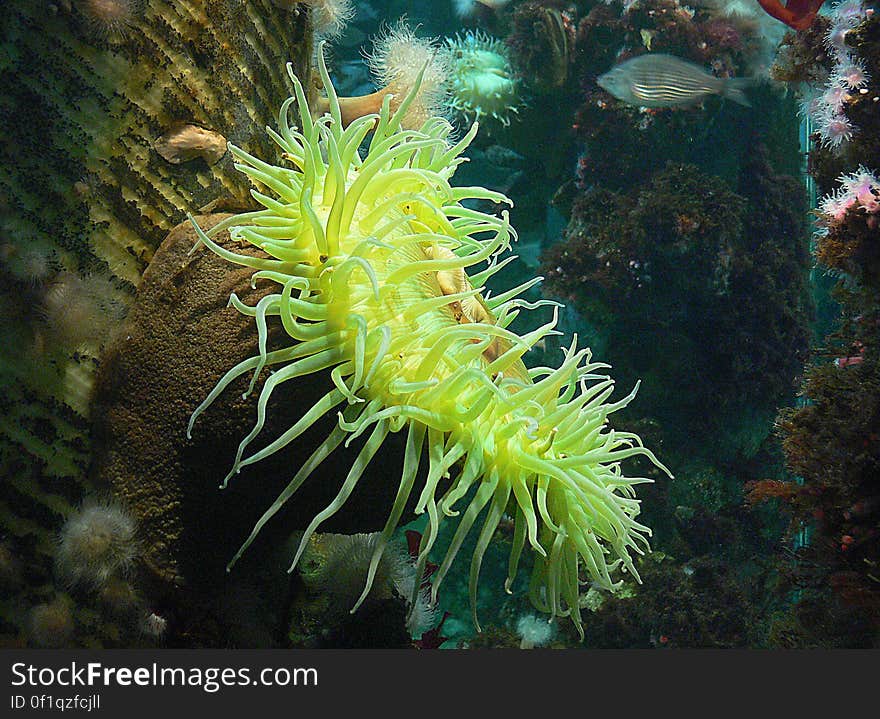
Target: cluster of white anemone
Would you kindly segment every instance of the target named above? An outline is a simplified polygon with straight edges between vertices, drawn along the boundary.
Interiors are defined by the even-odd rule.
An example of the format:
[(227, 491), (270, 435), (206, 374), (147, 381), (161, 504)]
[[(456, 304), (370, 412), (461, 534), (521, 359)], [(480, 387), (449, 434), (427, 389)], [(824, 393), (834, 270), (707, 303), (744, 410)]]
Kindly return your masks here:
[[(377, 113), (386, 95), (390, 95), (392, 113), (417, 83), (420, 88), (419, 94), (410, 105), (408, 115), (402, 120), (405, 129), (416, 129), (433, 116), (451, 119), (454, 114), (467, 124), (489, 120), (507, 126), (520, 107), (520, 79), (513, 67), (507, 47), (503, 41), (479, 30), (467, 30), (453, 38), (426, 38), (417, 36), (414, 29), (403, 16), (396, 23), (385, 25), (373, 42), (373, 51), (365, 55), (378, 91), (369, 95), (356, 98), (341, 98), (342, 117), (346, 124), (355, 118), (370, 113)], [(300, 0), (299, 4), (309, 7), (316, 37), (338, 39), (356, 12), (350, 0)], [(478, 0), (481, 5), (496, 10), (506, 5), (506, 0)], [(272, 0), (286, 6), (288, 0)]]
[(341, 99), (344, 122), (348, 122), (347, 112), (359, 117), (366, 112), (378, 112), (384, 94), (391, 94), (391, 110), (394, 111), (420, 77), (419, 91), (402, 122), (405, 129), (417, 129), (431, 117), (457, 118), (466, 124), (489, 121), (507, 126), (522, 104), (519, 95), (521, 81), (513, 68), (505, 43), (479, 30), (468, 30), (451, 38), (419, 38), (404, 17), (396, 23), (386, 26), (373, 42), (373, 50), (367, 57), (373, 79), (380, 90), (357, 101), (346, 98)]
[(838, 179), (840, 186), (836, 191), (826, 196), (820, 203), (821, 221), (825, 229), (842, 221), (848, 211), (853, 207), (870, 214), (880, 213), (880, 182), (874, 173), (861, 164), (855, 172), (848, 174), (841, 175)]
[(867, 70), (861, 60), (855, 56), (846, 42), (846, 35), (867, 18), (870, 11), (865, 8), (862, 0), (841, 0), (834, 5), (830, 16), (831, 22), (825, 38), (826, 46), (834, 59), (834, 65), (824, 89), (806, 103), (806, 112), (816, 125), (823, 145), (835, 149), (850, 141), (856, 129), (844, 112), (846, 104), (856, 92), (867, 93), (866, 86), (870, 80)]

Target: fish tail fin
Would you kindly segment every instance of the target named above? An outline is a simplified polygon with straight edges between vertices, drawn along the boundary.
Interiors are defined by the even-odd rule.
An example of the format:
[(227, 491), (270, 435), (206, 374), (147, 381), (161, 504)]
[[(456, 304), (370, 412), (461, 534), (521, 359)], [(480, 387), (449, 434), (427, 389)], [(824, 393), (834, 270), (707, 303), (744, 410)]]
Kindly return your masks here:
[(754, 84), (753, 78), (730, 78), (725, 81), (722, 90), (722, 96), (746, 107), (751, 107), (751, 104), (744, 91), (746, 89), (750, 87)]

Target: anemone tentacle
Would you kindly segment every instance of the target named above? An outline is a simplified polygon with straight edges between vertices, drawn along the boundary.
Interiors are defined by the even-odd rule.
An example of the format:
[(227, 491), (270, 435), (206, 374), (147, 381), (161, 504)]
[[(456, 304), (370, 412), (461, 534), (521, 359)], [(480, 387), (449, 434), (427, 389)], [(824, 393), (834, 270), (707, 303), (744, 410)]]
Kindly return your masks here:
[[(337, 446), (367, 436), (335, 499), (309, 525), (291, 565), (294, 569), (311, 534), (344, 504), (389, 433), (407, 429), (406, 449), (398, 491), (373, 557), (359, 605), (368, 594), (379, 562), (411, 496), (416, 495), (416, 512), (429, 514), (415, 569), (423, 571), (445, 517), (461, 517), (432, 584), (433, 599), (466, 538), (483, 515), (470, 572), (470, 592), (475, 626), (477, 581), (484, 553), (505, 512), (514, 516), (514, 537), (505, 589), (509, 591), (526, 543), (538, 555), (529, 593), (536, 606), (554, 616), (569, 616), (581, 632), (579, 588), (585, 579), (613, 589), (615, 572), (624, 571), (639, 579), (631, 556), (649, 551), (650, 530), (635, 520), (641, 509), (633, 487), (651, 479), (623, 476), (620, 462), (641, 455), (669, 473), (636, 435), (611, 429), (607, 417), (631, 402), (636, 392), (610, 404), (613, 382), (574, 338), (559, 367), (526, 368), (521, 357), (555, 331), (557, 302), (528, 302), (519, 296), (541, 279), (537, 278), (493, 297), (485, 297), (482, 285), (509, 261), (500, 257), (517, 237), (505, 211), (494, 216), (461, 204), (473, 199), (512, 204), (504, 195), (477, 187), (451, 187), (450, 180), (477, 128), (452, 144), (452, 126), (442, 118), (429, 118), (420, 130), (400, 129), (406, 98), (392, 114), (387, 97), (380, 112), (343, 126), (339, 104), (319, 53), (329, 113), (313, 120), (301, 84), (288, 66), (295, 94), (281, 106), (277, 130), (268, 130), (287, 165), (278, 167), (230, 146), (238, 168), (254, 181), (253, 197), (264, 209), (239, 215), (204, 233), (193, 220), (200, 242), (229, 261), (254, 269), (253, 281), (269, 281), (281, 287), (250, 308), (233, 295), (230, 304), (256, 321), (259, 354), (230, 369), (191, 417), (189, 427), (233, 380), (253, 372), (249, 392), (263, 367), (275, 368), (260, 390), (254, 427), (242, 440), (225, 484), (235, 473), (292, 443), (324, 414), (338, 408), (339, 422), (263, 515), (229, 565), (230, 569), (265, 525)], [(248, 456), (247, 452), (265, 423), (273, 390), (285, 381), (328, 370), (334, 386), (279, 438)], [(520, 311), (553, 305), (553, 320), (522, 337), (506, 329)], [(210, 238), (222, 229), (264, 251), (266, 257), (245, 256), (223, 248)], [(293, 342), (290, 348), (267, 351), (269, 318), (277, 318)], [(428, 463), (424, 486), (415, 487), (421, 462)], [(374, 134), (363, 157), (359, 148), (371, 130)], [(296, 105), (299, 126), (291, 125), (292, 106)], [(468, 276), (467, 270), (483, 262), (487, 267)]]

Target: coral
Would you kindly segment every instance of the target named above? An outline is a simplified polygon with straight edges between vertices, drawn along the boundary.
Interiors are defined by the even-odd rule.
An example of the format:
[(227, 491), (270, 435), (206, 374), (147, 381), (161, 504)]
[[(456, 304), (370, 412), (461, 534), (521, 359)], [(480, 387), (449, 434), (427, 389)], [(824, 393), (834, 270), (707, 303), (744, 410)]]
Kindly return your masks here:
[[(4, 71), (0, 77), (0, 329), (0, 460), (3, 482), (0, 528), (28, 570), (28, 581), (21, 589), (20, 602), (30, 606), (48, 601), (38, 588), (51, 581), (56, 537), (63, 517), (74, 511), (88, 493), (98, 491), (88, 476), (91, 443), (89, 403), (103, 347), (117, 340), (115, 323), (134, 295), (145, 267), (170, 229), (184, 218), (184, 208), (201, 207), (222, 194), (249, 200), (247, 183), (225, 159), (212, 166), (198, 160), (173, 166), (151, 149), (152, 140), (182, 122), (212, 128), (253, 151), (271, 146), (262, 129), (287, 93), (287, 80), (279, 65), (291, 59), (305, 78), (312, 48), (305, 15), (278, 9), (265, 0), (208, 3), (203, 0), (148, 0), (39, 2), (12, 0), (0, 4), (0, 41), (4, 49)], [(73, 277), (79, 288), (97, 288), (92, 280), (102, 277), (101, 304), (111, 310), (99, 318), (100, 337), (74, 348), (53, 343), (49, 326), (64, 320), (56, 314), (48, 323), (43, 309), (54, 281)], [(85, 14), (88, 7), (133, 7), (136, 15), (121, 32), (104, 33)], [(25, 612), (14, 614), (5, 601), (0, 608), (4, 639), (24, 628)], [(95, 623), (80, 639), (91, 642), (104, 625)], [(156, 458), (152, 456), (131, 475), (135, 483)], [(61, 336), (97, 335), (82, 327), (72, 333), (62, 328)]]
[[(265, 525), (335, 448), (369, 433), (336, 498), (308, 525), (291, 566), (296, 566), (312, 534), (344, 504), (387, 436), (407, 428), (407, 448), (398, 495), (371, 564), (376, 566), (413, 490), (424, 447), (430, 462), (415, 511), (428, 513), (428, 527), (422, 539), (415, 573), (421, 576), (442, 520), (472, 488), (476, 489), (431, 586), (434, 596), (480, 511), (488, 508), (471, 564), (470, 592), (476, 627), (475, 600), (481, 560), (510, 500), (515, 502), (515, 534), (507, 582), (513, 581), (526, 540), (537, 554), (530, 595), (539, 610), (570, 617), (579, 628), (579, 565), (600, 585), (614, 587), (613, 570), (635, 571), (631, 553), (645, 552), (649, 530), (635, 520), (640, 508), (632, 487), (647, 480), (623, 476), (619, 462), (640, 455), (661, 466), (635, 434), (611, 430), (606, 417), (629, 403), (634, 394), (608, 405), (614, 381), (598, 373), (604, 367), (572, 343), (560, 368), (527, 371), (520, 358), (553, 329), (554, 321), (521, 338), (505, 329), (525, 304), (516, 297), (535, 281), (486, 299), (478, 289), (500, 266), (497, 257), (515, 237), (505, 212), (498, 218), (461, 205), (467, 198), (509, 202), (503, 195), (476, 187), (452, 188), (448, 183), (477, 127), (450, 148), (450, 123), (435, 117), (418, 132), (400, 130), (400, 122), (417, 87), (393, 115), (385, 103), (379, 116), (362, 117), (344, 129), (335, 94), (319, 55), (331, 113), (313, 122), (300, 81), (291, 73), (296, 94), (281, 107), (278, 131), (269, 131), (293, 168), (278, 168), (231, 147), (245, 174), (272, 189), (278, 200), (254, 189), (254, 196), (265, 209), (237, 216), (217, 226), (269, 253), (270, 259), (229, 252), (197, 228), (201, 241), (227, 260), (255, 270), (254, 280), (268, 280), (282, 287), (251, 308), (232, 296), (232, 305), (255, 320), (260, 339), (258, 354), (230, 369), (191, 417), (189, 428), (234, 379), (269, 366), (278, 366), (261, 390), (255, 427), (242, 441), (224, 484), (239, 471), (295, 441), (318, 419), (342, 403), (339, 422), (265, 513), (230, 564), (235, 564)], [(273, 390), (287, 380), (328, 370), (335, 385), (280, 437), (246, 457), (245, 452), (262, 429)], [(489, 268), (466, 278), (470, 289), (446, 295), (438, 273), (454, 273), (488, 260)], [(269, 353), (267, 317), (279, 316), (294, 345)], [(287, 111), (297, 101), (300, 131), (291, 132)], [(464, 467), (449, 485), (442, 482), (459, 459)], [(373, 135), (364, 158), (356, 150), (372, 129)], [(367, 595), (374, 575), (369, 573), (362, 598)]]
[(66, 584), (100, 587), (108, 582), (111, 578), (123, 575), (129, 570), (138, 552), (135, 524), (127, 512), (116, 504), (89, 502), (76, 513), (68, 518), (61, 531), (56, 558), (56, 567), (59, 575)]
[(648, 557), (639, 559), (639, 569), (646, 579), (645, 584), (634, 588), (629, 596), (606, 595), (602, 604), (585, 619), (585, 630), (590, 648), (641, 648), (684, 647), (723, 648), (747, 646), (758, 629), (754, 616), (756, 597), (747, 595), (739, 585), (733, 571), (717, 560), (706, 557), (694, 559), (683, 565), (670, 557), (655, 553)]
[[(692, 166), (671, 164), (638, 189), (616, 192), (594, 187), (576, 197), (564, 241), (550, 248), (543, 258), (548, 283), (545, 291), (571, 301), (608, 343), (606, 352), (619, 373), (628, 379), (643, 378), (641, 410), (660, 421), (666, 431), (685, 437), (713, 422), (716, 452), (750, 412), (773, 414), (778, 403), (793, 393), (792, 383), (806, 355), (810, 306), (807, 288), (808, 253), (805, 246), (804, 192), (795, 178), (775, 175), (767, 162), (766, 155), (758, 146), (743, 171), (737, 195), (716, 178), (705, 175)], [(670, 398), (668, 383), (687, 385), (690, 391)], [(736, 441), (740, 451), (746, 451), (747, 443)]]
[(512, 115), (518, 114), (520, 102), (519, 78), (510, 63), (509, 52), (505, 44), (481, 31), (467, 31), (446, 40), (446, 52), (449, 58), (450, 76), (450, 99), (453, 107), (468, 121), (481, 121), (489, 120), (505, 126), (509, 125)]

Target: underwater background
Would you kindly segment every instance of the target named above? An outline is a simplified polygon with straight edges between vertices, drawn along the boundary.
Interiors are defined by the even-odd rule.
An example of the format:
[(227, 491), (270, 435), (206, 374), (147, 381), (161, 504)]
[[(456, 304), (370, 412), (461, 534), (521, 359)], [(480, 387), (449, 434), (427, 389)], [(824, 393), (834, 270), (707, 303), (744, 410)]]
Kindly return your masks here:
[[(781, 22), (756, 0), (464, 0), (425, 2), (321, 0), (9, 0), (0, 9), (0, 637), (4, 647), (650, 648), (699, 647), (795, 648), (876, 646), (880, 627), (880, 123), (880, 22), (870, 1), (815, 2), (807, 15)], [(435, 524), (409, 500), (396, 526), (386, 525), (408, 457), (407, 432), (391, 432), (345, 502), (312, 534), (310, 524), (334, 499), (365, 444), (339, 446), (265, 526), (230, 572), (226, 568), (261, 516), (340, 420), (329, 408), (285, 448), (239, 468), (235, 450), (251, 430), (270, 369), (235, 376), (222, 393), (211, 394), (229, 368), (292, 344), (288, 324), (229, 305), (261, 306), (268, 289), (228, 255), (260, 259), (266, 254), (225, 231), (234, 215), (260, 207), (251, 187), (273, 188), (267, 165), (306, 161), (281, 152), (269, 133), (297, 77), (314, 116), (334, 108), (320, 69), (325, 57), (345, 125), (413, 93), (400, 133), (440, 115), (450, 123), (450, 146), (480, 126), (449, 183), (463, 190), (459, 222), (502, 218), (506, 195), (517, 240), (484, 277), (436, 274), (443, 295), (485, 287), (474, 319), (462, 299), (463, 324), (495, 322), (529, 341), (526, 367), (559, 367), (575, 335), (614, 380), (610, 425), (651, 450), (609, 464), (641, 482), (626, 516), (651, 529), (650, 553), (630, 545), (633, 567), (605, 583), (602, 572), (560, 559), (573, 581), (582, 626), (550, 610), (572, 606), (536, 584), (545, 562), (526, 546), (515, 581), (506, 584), (510, 557), (524, 541), (522, 497), (498, 506), (492, 533), (455, 534), (457, 520)], [(617, 65), (662, 54), (694, 63), (683, 75), (661, 75), (655, 62), (646, 79), (682, 99), (644, 107), (596, 82)], [(274, 389), (263, 431), (280, 437), (334, 386), (329, 367)], [(465, 472), (467, 459), (450, 451), (440, 488)], [(507, 316), (492, 301), (517, 285), (524, 290)], [(324, 138), (313, 162), (330, 166), (337, 148)], [(462, 540), (456, 561), (446, 566), (447, 547)], [(432, 602), (430, 586), (438, 571), (446, 575)], [(556, 316), (558, 334), (541, 331)], [(359, 603), (369, 573), (372, 591)]]

